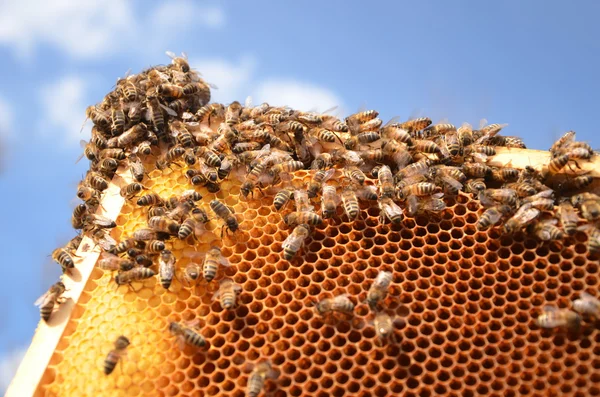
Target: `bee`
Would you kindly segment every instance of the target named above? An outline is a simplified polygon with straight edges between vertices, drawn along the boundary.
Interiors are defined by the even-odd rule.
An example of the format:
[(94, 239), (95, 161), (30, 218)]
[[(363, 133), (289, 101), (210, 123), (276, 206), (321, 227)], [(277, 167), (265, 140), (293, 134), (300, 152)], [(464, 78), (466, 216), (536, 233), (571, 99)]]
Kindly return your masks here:
[(413, 134), (426, 128), (432, 124), (432, 119), (425, 117), (421, 118), (418, 118), (406, 121), (398, 124), (398, 127), (402, 129), (407, 130), (408, 132)]
[(301, 248), (308, 237), (310, 233), (310, 227), (304, 224), (300, 224), (294, 228), (291, 234), (286, 238), (282, 244), (283, 256), (285, 260), (291, 261)]
[(168, 150), (166, 154), (160, 159), (156, 161), (156, 168), (161, 170), (166, 168), (170, 164), (175, 162), (185, 154), (185, 149), (181, 146), (178, 145)]
[(382, 138), (388, 139), (407, 144), (409, 146), (413, 145), (412, 137), (409, 131), (400, 127), (398, 123), (388, 124), (381, 128), (380, 132)]
[(198, 227), (198, 224), (195, 218), (191, 217), (186, 219), (182, 222), (178, 232), (178, 237), (181, 241), (186, 239), (196, 231)]
[(411, 149), (417, 152), (435, 154), (441, 154), (442, 150), (441, 150), (440, 146), (433, 141), (427, 140), (414, 140)]
[(206, 340), (202, 335), (191, 328), (179, 323), (175, 322), (170, 322), (169, 326), (169, 330), (172, 335), (177, 337), (181, 341), (189, 345), (194, 346), (200, 348), (206, 346)]
[(208, 282), (212, 281), (215, 278), (217, 271), (219, 265), (226, 266), (230, 266), (229, 260), (223, 256), (219, 247), (213, 246), (209, 250), (206, 254), (203, 264), (202, 270), (204, 279)]
[(165, 240), (170, 237), (168, 233), (158, 232), (148, 228), (141, 229), (137, 229), (133, 234), (133, 240), (136, 242), (144, 242), (152, 240)]
[(118, 98), (115, 97), (110, 100), (110, 106), (111, 118), (112, 122), (110, 127), (112, 135), (116, 136), (122, 133), (124, 129), (126, 123), (126, 119), (124, 111), (122, 107)]
[(147, 268), (153, 265), (154, 263), (152, 259), (148, 256), (144, 254), (140, 254), (135, 257), (135, 261), (137, 265)]
[(296, 226), (300, 224), (315, 225), (322, 225), (323, 221), (322, 217), (315, 213), (310, 211), (303, 211), (299, 212), (298, 211), (289, 213), (284, 216), (284, 222), (289, 226)]
[(517, 211), (513, 216), (504, 223), (503, 227), (504, 233), (511, 234), (521, 229), (538, 217), (541, 213), (539, 209), (534, 208), (529, 204), (523, 204)]
[(278, 372), (273, 369), (270, 361), (264, 361), (255, 365), (248, 379), (246, 397), (258, 397), (264, 387), (267, 378), (276, 379), (278, 376)]
[(241, 286), (237, 285), (230, 279), (221, 279), (218, 291), (213, 295), (213, 299), (219, 299), (222, 309), (226, 310), (230, 310), (236, 307), (237, 295), (242, 289)]
[(342, 197), (343, 207), (350, 221), (352, 221), (358, 217), (360, 211), (358, 199), (355, 192), (354, 188), (350, 187), (345, 187), (342, 192)]
[(477, 225), (477, 230), (485, 230), (492, 226), (496, 225), (502, 218), (503, 216), (508, 215), (511, 211), (511, 207), (507, 205), (496, 205), (498, 206), (493, 206), (486, 209), (479, 219)]
[(99, 150), (98, 146), (93, 143), (89, 143), (84, 140), (80, 140), (80, 146), (84, 149), (83, 154), (77, 159), (76, 163), (78, 163), (84, 156), (89, 160), (93, 162), (93, 161), (97, 161), (99, 158)]
[(576, 233), (579, 220), (579, 218), (572, 205), (568, 200), (564, 200), (559, 204), (558, 213), (560, 217), (561, 223), (564, 230), (568, 235), (572, 235)]
[(460, 142), (463, 147), (466, 147), (472, 144), (474, 140), (473, 135), (472, 127), (471, 125), (467, 123), (463, 123), (457, 130), (457, 135)]
[(129, 102), (133, 102), (138, 98), (138, 94), (136, 85), (131, 78), (126, 77), (117, 81), (117, 85), (119, 89), (125, 100)]
[(357, 113), (353, 114), (349, 116), (345, 119), (347, 125), (348, 124), (362, 124), (374, 119), (378, 117), (379, 113), (375, 110), (366, 110), (368, 111), (364, 111)]
[(231, 126), (236, 124), (240, 122), (240, 117), (242, 109), (242, 105), (237, 101), (233, 101), (235, 102), (230, 103), (225, 110), (225, 123)]
[(101, 259), (98, 260), (97, 264), (98, 268), (105, 270), (114, 271), (118, 270), (125, 271), (130, 270), (135, 266), (130, 260), (124, 259), (116, 255), (107, 252), (103, 252)]
[(401, 188), (398, 192), (398, 196), (401, 200), (405, 199), (409, 195), (424, 196), (428, 196), (433, 194), (437, 192), (439, 188), (435, 184), (428, 182), (418, 182)]
[(383, 223), (385, 222), (385, 218), (389, 219), (392, 224), (400, 224), (403, 218), (403, 212), (401, 208), (389, 197), (384, 196), (379, 198), (378, 204), (380, 209), (380, 222)]
[(90, 187), (99, 191), (103, 191), (107, 189), (108, 187), (108, 181), (98, 174), (89, 172), (86, 178), (86, 179)]
[(181, 114), (189, 110), (193, 112), (192, 107), (193, 101), (189, 100), (189, 98), (180, 98), (172, 101), (168, 103), (168, 107), (178, 114)]
[(190, 71), (191, 69), (187, 59), (187, 55), (183, 52), (181, 57), (176, 56), (173, 52), (169, 51), (166, 51), (167, 56), (171, 57), (172, 63), (176, 68), (182, 72), (186, 73)]
[(436, 183), (442, 187), (444, 192), (449, 195), (457, 195), (462, 189), (464, 185), (454, 178), (462, 178), (466, 179), (466, 177), (460, 170), (453, 168), (448, 167), (446, 168), (434, 168), (430, 169), (428, 174), (432, 182)]
[(455, 157), (463, 154), (463, 147), (456, 131), (452, 131), (443, 135), (444, 141), (446, 146), (446, 150), (449, 152), (450, 156)]
[(203, 158), (207, 165), (211, 167), (220, 167), (221, 165), (221, 160), (217, 154), (211, 150), (209, 148), (200, 146), (196, 148), (196, 155), (199, 157)]
[(274, 206), (277, 211), (280, 211), (293, 197), (293, 190), (289, 188), (284, 188), (279, 191), (275, 196), (273, 202)]
[(332, 143), (336, 141), (337, 139), (341, 144), (341, 140), (338, 135), (335, 134), (335, 132), (329, 130), (324, 128), (314, 128), (309, 131), (309, 132), (312, 136), (316, 137), (319, 141)]
[(154, 193), (150, 193), (140, 197), (137, 201), (137, 205), (142, 206), (160, 206), (164, 205), (164, 201), (163, 200), (158, 194)]
[(378, 175), (378, 184), (380, 192), (380, 197), (388, 197), (390, 198), (394, 196), (395, 192), (393, 181), (393, 176), (390, 168), (386, 164), (379, 169)]
[(583, 315), (587, 315), (591, 316), (595, 318), (600, 318), (600, 300), (591, 295), (584, 291), (581, 291), (579, 299), (573, 300), (573, 309), (579, 313)]
[[(522, 138), (514, 136), (503, 136), (503, 146), (510, 148), (519, 148), (526, 149), (526, 146)], [(497, 137), (494, 138), (498, 138), (498, 135)]]
[(173, 279), (175, 272), (175, 266), (176, 258), (170, 250), (165, 250), (160, 251), (159, 262), (159, 276), (160, 282), (163, 288), (169, 289)]
[(76, 229), (81, 229), (85, 226), (84, 222), (84, 218), (88, 211), (88, 208), (86, 204), (81, 203), (77, 205), (73, 211), (73, 213), (71, 219), (71, 223), (73, 228)]
[[(442, 123), (440, 124), (430, 125), (423, 129), (422, 137), (427, 138), (443, 135), (449, 133), (456, 132), (457, 130), (455, 126), (451, 124), (447, 123)], [(427, 152), (430, 153), (432, 152)]]
[(156, 216), (148, 219), (148, 226), (155, 231), (160, 232), (168, 233), (172, 235), (178, 235), (180, 224), (176, 221), (166, 216)]
[(566, 153), (569, 155), (570, 159), (576, 159), (589, 160), (593, 154), (593, 150), (588, 145), (583, 142), (579, 142), (579, 143), (587, 145), (587, 147), (581, 147), (569, 148), (568, 152)]
[(174, 99), (183, 97), (184, 95), (184, 89), (181, 87), (177, 85), (165, 83), (166, 84), (161, 84), (156, 87), (156, 92), (160, 95), (164, 97), (174, 98)]
[(411, 153), (406, 149), (406, 145), (401, 144), (394, 140), (384, 140), (381, 144), (381, 149), (384, 155), (390, 157), (399, 169), (401, 169), (408, 165), (413, 159)]
[(145, 249), (147, 253), (151, 254), (155, 254), (159, 253), (164, 250), (165, 250), (166, 246), (164, 242), (160, 240), (148, 240), (146, 243)]
[(191, 209), (190, 216), (198, 222), (205, 224), (205, 223), (209, 222), (209, 218), (208, 215), (204, 209), (198, 208), (196, 206), (196, 208)]
[(489, 207), (493, 206), (497, 203), (504, 204), (514, 207), (516, 206), (518, 199), (518, 193), (513, 189), (502, 188), (504, 189), (487, 189), (479, 193), (479, 199), (484, 206)]
[(393, 276), (391, 272), (385, 271), (380, 271), (372, 284), (369, 289), (367, 295), (365, 302), (368, 304), (371, 310), (376, 310), (379, 303), (385, 299), (388, 293), (388, 290), (393, 280)]
[(138, 157), (134, 155), (130, 155), (128, 159), (129, 168), (132, 176), (135, 181), (140, 182), (142, 181), (146, 172), (143, 164)]
[(223, 235), (223, 229), (226, 228), (232, 232), (236, 232), (239, 228), (239, 225), (237, 220), (232, 209), (216, 199), (215, 199), (210, 202), (210, 207), (215, 214), (226, 223), (222, 226), (221, 234), (221, 238)]
[(395, 342), (394, 333), (394, 326), (397, 324), (402, 324), (403, 322), (400, 318), (396, 317), (392, 318), (389, 314), (382, 312), (377, 312), (373, 321), (374, 329), (375, 327), (376, 334), (380, 341), (391, 339)]
[(117, 160), (110, 158), (104, 158), (95, 164), (95, 168), (99, 171), (100, 174), (107, 177), (107, 178), (111, 178), (114, 174), (114, 171), (118, 168), (119, 164)]
[(484, 164), (478, 163), (466, 163), (462, 165), (462, 170), (465, 175), (470, 178), (483, 178), (488, 176), (492, 174), (492, 169), (488, 166)]
[(575, 140), (575, 132), (573, 131), (567, 131), (566, 133), (553, 143), (553, 144), (549, 150), (553, 158), (554, 157), (558, 157), (561, 148), (571, 143)]
[(196, 282), (199, 278), (201, 274), (201, 268), (198, 264), (194, 262), (190, 262), (184, 269), (183, 274), (184, 279), (186, 283), (188, 286), (194, 282)]
[(103, 158), (112, 158), (121, 161), (121, 160), (125, 160), (127, 156), (125, 151), (121, 148), (109, 148), (102, 150), (100, 153), (100, 157)]
[(589, 221), (594, 221), (600, 219), (600, 197), (592, 193), (581, 193), (571, 197), (571, 201), (574, 206), (579, 208), (583, 218)]
[(208, 100), (205, 99), (203, 102), (207, 102), (210, 98), (210, 90), (209, 85), (202, 81), (195, 82), (189, 83), (184, 86), (182, 91), (184, 95), (193, 95), (199, 93), (201, 97), (207, 98)]
[(196, 112), (196, 116), (199, 122), (203, 122), (206, 118), (210, 126), (210, 120), (211, 116), (215, 116), (219, 118), (223, 118), (225, 109), (223, 105), (214, 103), (213, 104), (209, 104), (202, 107)]
[(53, 260), (61, 266), (63, 273), (67, 272), (74, 267), (74, 261), (70, 253), (64, 248), (57, 248), (52, 252), (51, 256)]
[(323, 316), (327, 315), (331, 313), (337, 312), (349, 315), (353, 315), (355, 305), (349, 298), (350, 294), (343, 294), (337, 296), (333, 298), (326, 298), (316, 303), (315, 308), (319, 315)]
[(477, 193), (481, 192), (486, 189), (486, 185), (483, 179), (482, 178), (478, 178), (474, 179), (468, 180), (465, 186), (465, 191), (468, 192), (473, 193)]
[(117, 244), (114, 249), (110, 251), (110, 253), (115, 254), (120, 254), (127, 251), (128, 250), (136, 247), (136, 240), (132, 238), (130, 238), (122, 241)]
[(517, 182), (513, 183), (505, 184), (504, 187), (515, 190), (520, 198), (523, 198), (531, 196), (535, 194), (536, 194), (536, 188), (530, 184), (526, 182)]
[(139, 123), (130, 128), (118, 136), (110, 139), (107, 144), (109, 148), (123, 148), (128, 147), (134, 145), (148, 137), (147, 136), (147, 128), (145, 124)]
[(481, 128), (478, 132), (480, 138), (475, 143), (483, 144), (487, 143), (501, 131), (505, 127), (509, 124), (501, 124), (495, 123)]
[(322, 190), (322, 215), (323, 219), (328, 219), (332, 218), (335, 214), (337, 206), (339, 203), (339, 198), (336, 193), (336, 187), (331, 185), (324, 184)]
[(51, 286), (47, 292), (40, 297), (35, 301), (34, 305), (40, 307), (40, 313), (41, 317), (44, 322), (48, 322), (54, 309), (57, 304), (59, 305), (66, 300), (61, 296), (66, 290), (64, 283), (60, 281)]
[(409, 195), (406, 199), (406, 208), (408, 216), (413, 217), (417, 215), (419, 211), (423, 210), (428, 211), (437, 212), (441, 211), (446, 208), (446, 203), (442, 200), (443, 194), (442, 192), (431, 195), (430, 197), (419, 197), (415, 195)]
[(224, 179), (228, 177), (232, 170), (237, 164), (237, 159), (235, 156), (227, 155), (222, 161), (220, 166), (217, 171), (219, 179), (223, 180)]
[(592, 176), (586, 175), (579, 176), (569, 179), (568, 179), (561, 183), (557, 184), (557, 191), (563, 191), (578, 190), (583, 189), (592, 184), (593, 180), (594, 180)]
[[(491, 156), (496, 155), (496, 149), (492, 146), (491, 146), (473, 144), (465, 148), (464, 153), (469, 156), (473, 157), (486, 158), (486, 156)], [(481, 154), (477, 157), (476, 154)]]
[(544, 176), (548, 176), (553, 175), (558, 173), (567, 165), (571, 158), (570, 154), (567, 153), (554, 158), (549, 162), (544, 172)]
[(318, 191), (322, 189), (322, 185), (334, 176), (336, 170), (332, 168), (327, 170), (320, 170), (316, 171), (308, 185), (307, 192), (309, 198), (316, 197)]
[(110, 124), (109, 118), (106, 113), (97, 108), (97, 106), (93, 105), (86, 108), (86, 118), (91, 120), (95, 126), (97, 126), (102, 129), (107, 128)]
[(375, 118), (370, 120), (363, 123), (360, 123), (357, 128), (353, 128), (353, 130), (357, 130), (355, 131), (359, 133), (370, 131), (378, 131), (382, 124), (382, 120), (378, 118)]
[(287, 173), (291, 173), (304, 168), (304, 164), (302, 162), (294, 160), (276, 164), (270, 168), (269, 173), (272, 177), (278, 176), (281, 172)]
[(511, 182), (517, 180), (519, 176), (519, 170), (513, 168), (506, 167), (502, 168), (493, 170), (490, 176), (491, 180), (498, 182)]
[(106, 376), (113, 372), (117, 364), (121, 358), (125, 353), (127, 348), (130, 344), (129, 339), (124, 336), (119, 336), (114, 345), (114, 349), (110, 351), (104, 361), (103, 370)]
[(238, 142), (240, 143), (236, 143), (232, 149), (232, 153), (239, 154), (246, 151), (258, 150), (263, 146), (262, 143), (258, 142)]
[(193, 135), (189, 132), (183, 123), (177, 121), (173, 121), (170, 125), (171, 133), (175, 137), (176, 137), (179, 143), (185, 148), (191, 148), (194, 144), (194, 139)]
[(83, 235), (77, 235), (71, 239), (64, 248), (73, 255), (74, 255), (77, 250), (83, 239)]
[(308, 192), (305, 190), (301, 190), (299, 189), (294, 191), (294, 196), (296, 211), (299, 212), (314, 212), (314, 209), (309, 199)]
[(568, 309), (561, 309), (551, 306), (545, 306), (541, 315), (539, 315), (536, 321), (538, 326), (545, 328), (551, 328), (564, 327), (578, 330), (582, 320), (580, 315)]
[(528, 232), (537, 236), (540, 240), (545, 241), (556, 240), (564, 238), (564, 232), (554, 224), (559, 221), (556, 219), (550, 219), (548, 220), (535, 222), (528, 227)]
[(119, 272), (115, 277), (115, 281), (117, 285), (130, 284), (135, 281), (141, 281), (155, 276), (156, 274), (153, 270), (143, 267), (134, 267), (133, 269), (126, 271)]
[(367, 161), (377, 163), (381, 163), (385, 160), (385, 156), (384, 152), (380, 149), (372, 149), (370, 150), (364, 150), (356, 152), (349, 151), (348, 153), (357, 153), (358, 155), (362, 160), (363, 161)]
[(141, 192), (144, 188), (140, 183), (135, 182), (125, 186), (120, 189), (120, 195), (125, 198), (127, 199), (131, 199), (132, 198)]
[(348, 150), (354, 150), (357, 146), (372, 143), (382, 138), (377, 132), (373, 131), (366, 132), (360, 133), (347, 139), (344, 143), (344, 147)]
[(160, 141), (166, 142), (168, 141), (168, 137), (165, 131), (165, 117), (160, 103), (156, 97), (152, 96), (147, 97), (147, 105), (150, 116), (151, 121), (155, 129), (157, 136)]
[(344, 172), (348, 178), (352, 180), (354, 182), (360, 185), (364, 185), (366, 180), (366, 176), (358, 167), (354, 166), (350, 166), (345, 169)]

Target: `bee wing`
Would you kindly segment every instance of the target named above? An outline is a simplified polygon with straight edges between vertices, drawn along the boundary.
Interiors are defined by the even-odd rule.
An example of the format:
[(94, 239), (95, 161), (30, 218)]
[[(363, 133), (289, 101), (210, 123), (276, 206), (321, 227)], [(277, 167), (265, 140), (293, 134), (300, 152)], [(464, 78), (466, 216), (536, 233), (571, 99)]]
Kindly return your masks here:
[(172, 109), (162, 104), (159, 104), (162, 109), (169, 115), (173, 117), (177, 117), (178, 116), (177, 112), (176, 112)]
[(97, 243), (101, 246), (101, 248), (107, 251), (113, 249), (117, 244), (116, 240), (106, 233), (105, 235), (98, 239)]
[(542, 307), (543, 312), (557, 312), (559, 309), (554, 306), (546, 305)]
[(227, 266), (225, 267), (231, 266), (231, 264), (225, 256), (221, 255), (218, 262), (223, 266)]
[(458, 190), (462, 190), (463, 184), (453, 178), (445, 176), (441, 179), (445, 182), (454, 188)]
[(47, 302), (47, 299), (49, 299), (51, 294), (51, 292), (50, 291), (46, 291), (43, 295), (38, 298), (34, 303), (35, 306), (41, 306)]
[(590, 294), (584, 291), (583, 290), (580, 294), (580, 299), (586, 301), (597, 301), (599, 300)]
[(177, 55), (171, 51), (166, 51), (165, 54), (172, 59), (177, 58)]
[(323, 180), (323, 182), (325, 182), (332, 178), (334, 176), (335, 172), (335, 168), (329, 168), (325, 173)]
[(115, 222), (111, 219), (107, 217), (100, 215), (95, 215), (95, 214), (91, 216), (94, 218), (94, 223), (99, 226), (108, 228), (116, 226)]

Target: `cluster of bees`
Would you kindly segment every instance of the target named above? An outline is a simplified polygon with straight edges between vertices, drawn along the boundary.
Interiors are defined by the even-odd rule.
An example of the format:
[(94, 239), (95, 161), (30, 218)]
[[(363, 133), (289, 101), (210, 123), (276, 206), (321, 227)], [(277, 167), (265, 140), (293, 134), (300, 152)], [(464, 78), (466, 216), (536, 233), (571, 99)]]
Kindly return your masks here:
[[(580, 230), (589, 230), (589, 250), (600, 252), (600, 232), (595, 223), (600, 217), (600, 196), (580, 191), (592, 183), (593, 178), (585, 174), (567, 179), (556, 178), (562, 169), (590, 159), (594, 153), (586, 143), (575, 141), (575, 133), (568, 132), (550, 148), (552, 158), (543, 170), (489, 167), (487, 160), (496, 153), (496, 147), (526, 148), (521, 138), (498, 134), (506, 125), (492, 124), (475, 129), (466, 123), (459, 127), (446, 123), (435, 124), (427, 117), (400, 122), (392, 120), (384, 125), (376, 110), (361, 111), (342, 120), (330, 114), (298, 111), (285, 107), (232, 103), (227, 106), (210, 102), (210, 86), (188, 64), (185, 56), (171, 55), (171, 65), (154, 67), (118, 80), (115, 89), (99, 104), (87, 108), (86, 115), (93, 122), (91, 142), (84, 142), (84, 156), (92, 163), (89, 171), (78, 187), (77, 196), (83, 201), (73, 211), (72, 226), (83, 232), (51, 255), (67, 274), (74, 266), (73, 257), (85, 233), (104, 249), (97, 267), (116, 272), (115, 283), (122, 286), (157, 276), (161, 285), (167, 290), (178, 273), (187, 286), (201, 277), (208, 282), (214, 279), (219, 266), (230, 266), (216, 246), (181, 270), (174, 255), (168, 248), (172, 238), (195, 244), (195, 237), (205, 232), (204, 225), (214, 219), (222, 222), (221, 235), (242, 232), (233, 208), (216, 199), (209, 202), (210, 213), (197, 204), (202, 201), (198, 186), (217, 193), (224, 179), (239, 178), (242, 199), (252, 197), (266, 189), (278, 189), (272, 204), (292, 231), (282, 244), (283, 258), (291, 262), (315, 228), (340, 216), (352, 221), (359, 217), (361, 202), (379, 206), (381, 223), (401, 224), (403, 218), (440, 212), (446, 208), (444, 198), (458, 195), (461, 191), (475, 195), (485, 208), (477, 226), (481, 231), (503, 222), (502, 230), (509, 234), (524, 230), (544, 241), (563, 238)], [(134, 181), (120, 190), (124, 198), (147, 208), (147, 225), (118, 243), (109, 235), (116, 222), (99, 214), (103, 192), (119, 167), (128, 167)], [(191, 188), (176, 197), (162, 197), (143, 186), (150, 164), (159, 171), (173, 166), (184, 168)], [(382, 338), (391, 335), (392, 324), (398, 321), (377, 308), (392, 280), (391, 273), (381, 272), (370, 289), (367, 302), (375, 314), (375, 327)], [(582, 320), (579, 314), (570, 310), (547, 308), (538, 321), (542, 327), (569, 326)], [(183, 343), (202, 348), (207, 343), (193, 325), (172, 322), (167, 329)], [(265, 380), (277, 374), (268, 360), (255, 365), (249, 381), (248, 396), (258, 395)], [(322, 315), (333, 312), (352, 313), (354, 305), (347, 295), (317, 301), (314, 308)], [(241, 287), (229, 279), (222, 279), (216, 296), (225, 310), (234, 309)], [(42, 318), (47, 322), (66, 287), (58, 281), (38, 302)], [(104, 372), (110, 374), (130, 341), (121, 335), (106, 360)], [(573, 308), (581, 314), (599, 315), (600, 301), (584, 293)], [(291, 184), (293, 172), (310, 169), (311, 179), (302, 189)]]

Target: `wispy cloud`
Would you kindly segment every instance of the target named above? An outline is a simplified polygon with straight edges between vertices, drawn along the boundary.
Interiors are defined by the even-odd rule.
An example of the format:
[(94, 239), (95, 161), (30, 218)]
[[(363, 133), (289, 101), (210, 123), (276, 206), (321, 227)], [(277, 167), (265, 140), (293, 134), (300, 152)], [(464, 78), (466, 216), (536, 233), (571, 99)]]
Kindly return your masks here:
[(55, 47), (72, 57), (90, 59), (106, 56), (121, 51), (142, 50), (138, 43), (145, 42), (145, 47), (154, 41), (147, 38), (160, 38), (158, 45), (168, 38), (172, 38), (186, 29), (199, 27), (216, 28), (223, 26), (225, 22), (225, 15), (221, 8), (215, 6), (197, 5), (188, 0), (176, 0), (162, 3), (154, 7), (149, 7), (144, 3), (138, 3), (136, 8), (133, 1), (115, 0), (82, 1), (56, 0), (49, 2), (40, 0), (5, 0), (0, 3), (0, 43), (13, 48), (18, 56), (23, 59), (30, 58), (38, 46), (43, 44)]
[(42, 130), (51, 129), (53, 133), (59, 130), (66, 143), (77, 142), (85, 136), (80, 133), (81, 126), (85, 116), (85, 97), (86, 85), (83, 79), (77, 76), (66, 76), (56, 82), (43, 87), (40, 92), (40, 99), (43, 112), (42, 124), (41, 125)]
[(283, 106), (289, 106), (296, 109), (307, 111), (311, 110), (318, 111), (323, 111), (333, 107), (343, 107), (342, 100), (334, 93), (329, 89), (310, 83), (284, 79), (274, 79), (265, 81), (259, 84), (255, 90), (256, 100), (260, 102), (267, 102), (272, 105)]
[(28, 348), (21, 348), (8, 353), (4, 356), (0, 358), (0, 395), (3, 395), (6, 390), (10, 384)]

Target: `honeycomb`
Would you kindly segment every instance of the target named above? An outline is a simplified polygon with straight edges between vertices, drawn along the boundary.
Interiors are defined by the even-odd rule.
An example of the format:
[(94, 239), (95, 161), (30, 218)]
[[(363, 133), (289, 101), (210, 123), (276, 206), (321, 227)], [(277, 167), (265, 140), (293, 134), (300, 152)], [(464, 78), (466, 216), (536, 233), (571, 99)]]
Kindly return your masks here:
[[(194, 254), (217, 244), (233, 266), (220, 268), (216, 280), (227, 276), (243, 287), (235, 310), (225, 312), (212, 297), (219, 283), (199, 284), (191, 290), (175, 280), (168, 292), (154, 278), (139, 284), (137, 293), (124, 286), (113, 288), (111, 274), (95, 268), (74, 311), (72, 331), (63, 336), (48, 366), (38, 393), (49, 396), (142, 396), (244, 396), (248, 377), (246, 365), (268, 357), (279, 372), (277, 381), (267, 381), (266, 392), (273, 396), (371, 395), (375, 396), (482, 395), (600, 395), (600, 334), (597, 322), (577, 336), (536, 327), (535, 320), (546, 303), (566, 308), (581, 290), (596, 291), (599, 284), (598, 256), (587, 252), (586, 235), (580, 232), (563, 242), (539, 242), (520, 232), (512, 237), (502, 236), (496, 227), (482, 233), (474, 227), (483, 209), (465, 193), (447, 202), (448, 207), (435, 219), (405, 218), (400, 225), (380, 224), (378, 208), (362, 205), (359, 220), (346, 222), (339, 207), (336, 221), (315, 229), (304, 248), (302, 257), (283, 261), (281, 244), (290, 231), (271, 204), (275, 189), (265, 191), (266, 196), (248, 200), (239, 198), (239, 182), (226, 181), (216, 195), (202, 188), (203, 204), (219, 197), (238, 212), (243, 232), (231, 238), (220, 239), (220, 220), (212, 221), (196, 246), (175, 240), (172, 249), (183, 268)], [(380, 270), (393, 271), (393, 284), (386, 302), (388, 308), (406, 320), (395, 328), (396, 342), (380, 342), (372, 325), (373, 316), (364, 302), (369, 287)], [(200, 328), (209, 345), (205, 350), (180, 349), (168, 330), (169, 321), (188, 321), (200, 318)], [(312, 301), (347, 293), (356, 304), (355, 319), (321, 318), (311, 306)], [(152, 171), (147, 186), (165, 198), (189, 188), (181, 170)], [(101, 373), (102, 362), (118, 335), (127, 335), (132, 343), (120, 367), (108, 378)], [(117, 221), (114, 238), (125, 236), (146, 222), (145, 209), (126, 203)], [(297, 171), (292, 182), (299, 187), (309, 179), (308, 171)]]
[[(140, 159), (148, 176), (141, 175), (143, 194), (153, 192), (165, 200), (192, 189), (204, 196), (194, 204), (213, 215), (208, 203), (217, 198), (235, 212), (240, 231), (222, 234), (223, 220), (214, 217), (186, 241), (165, 236), (165, 245), (176, 257), (175, 278), (167, 290), (156, 277), (117, 287), (115, 273), (94, 266), (81, 294), (62, 318), (69, 318), (34, 394), (50, 396), (247, 396), (253, 368), (268, 360), (277, 375), (267, 378), (261, 396), (384, 396), (401, 394), (407, 396), (538, 396), (600, 396), (600, 319), (585, 315), (579, 329), (540, 327), (539, 319), (548, 306), (570, 309), (583, 292), (596, 296), (599, 282), (600, 234), (592, 223), (565, 237), (558, 227), (557, 206), (561, 196), (536, 203), (533, 228), (521, 225), (510, 235), (502, 224), (483, 230), (480, 221), (484, 212), (508, 203), (484, 194), (501, 193), (511, 174), (523, 176), (535, 193), (552, 186), (557, 196), (591, 187), (594, 176), (582, 175), (557, 182), (552, 178), (573, 159), (594, 167), (593, 153), (567, 133), (541, 168), (552, 176), (531, 176), (537, 169), (487, 168), (481, 195), (451, 192), (452, 180), (436, 173), (401, 174), (416, 161), (442, 172), (448, 163), (475, 177), (496, 145), (514, 149), (523, 143), (518, 138), (496, 135), (503, 125), (492, 124), (472, 133), (475, 139), (464, 147), (457, 128), (449, 124), (414, 127), (426, 118), (403, 122), (408, 130), (387, 138), (375, 110), (349, 116), (344, 134), (341, 121), (283, 108), (209, 104), (209, 86), (192, 71), (184, 58), (173, 57), (172, 65), (156, 67), (118, 81), (116, 89), (86, 112), (96, 126), (84, 155), (93, 163), (82, 185), (95, 193), (81, 196), (85, 217), (73, 215), (72, 225), (97, 240), (98, 207), (115, 208), (114, 192), (132, 182), (125, 167)], [(366, 185), (379, 185), (378, 201), (359, 200), (359, 217), (350, 221), (339, 204), (333, 217), (312, 228), (297, 256), (284, 260), (283, 245), (293, 229), (284, 222), (292, 204), (277, 212), (272, 203), (282, 186), (304, 190), (318, 171), (307, 169), (316, 155), (308, 148), (309, 134), (322, 140), (323, 153), (331, 155), (331, 164), (319, 168), (335, 174), (328, 183), (342, 190), (350, 186), (346, 165), (355, 166), (353, 156), (365, 155)], [(190, 186), (190, 163), (184, 166), (176, 150), (202, 157), (206, 147), (218, 147), (217, 160), (239, 161), (251, 151), (263, 153), (265, 139), (299, 165), (282, 184), (275, 178), (246, 198), (243, 184), (259, 166), (238, 179), (240, 166), (213, 186), (207, 173), (203, 185)], [(135, 197), (126, 199), (109, 234), (116, 242), (124, 241), (148, 224), (148, 207), (139, 206)], [(396, 319), (390, 338), (381, 338), (374, 325), (376, 312), (365, 301), (381, 272), (391, 272), (392, 282), (386, 297), (378, 309)], [(184, 282), (181, 271), (213, 247), (218, 247), (231, 266), (220, 266), (213, 281)], [(183, 344), (169, 331), (170, 322), (195, 323), (206, 344), (200, 349)], [(351, 315), (320, 315), (315, 304), (344, 294), (355, 305)], [(409, 196), (433, 197), (443, 187), (444, 208), (409, 216)], [(215, 295), (224, 279), (230, 279), (241, 288), (234, 309), (224, 310)], [(103, 365), (118, 336), (124, 336), (131, 342), (111, 375), (103, 374)], [(576, 207), (583, 219), (600, 218), (600, 198), (585, 198)], [(515, 187), (515, 198), (503, 218), (513, 220), (522, 208), (532, 208), (529, 193), (517, 199)], [(408, 213), (403, 217), (381, 216), (379, 207), (397, 200)], [(390, 164), (396, 179), (384, 187), (384, 167), (377, 176), (372, 174), (374, 162)], [(331, 143), (315, 124), (338, 128), (344, 144)], [(156, 141), (143, 156), (136, 155), (139, 143), (155, 133)], [(321, 215), (320, 194), (309, 203)], [(112, 181), (106, 194), (97, 175)], [(205, 168), (218, 167), (208, 156), (201, 160)], [(232, 146), (240, 141), (247, 149), (238, 154)], [(362, 144), (380, 141), (378, 148), (364, 149)], [(547, 226), (551, 232), (545, 242), (539, 237)], [(104, 156), (103, 145), (119, 152)], [(575, 227), (585, 221), (576, 215)], [(411, 190), (417, 185), (429, 192)], [(156, 259), (151, 268), (159, 272)]]

